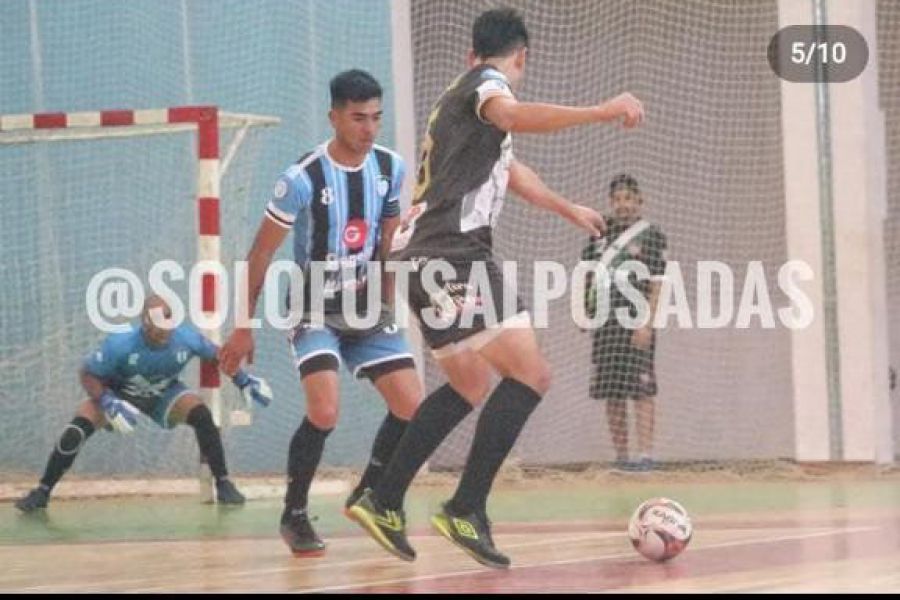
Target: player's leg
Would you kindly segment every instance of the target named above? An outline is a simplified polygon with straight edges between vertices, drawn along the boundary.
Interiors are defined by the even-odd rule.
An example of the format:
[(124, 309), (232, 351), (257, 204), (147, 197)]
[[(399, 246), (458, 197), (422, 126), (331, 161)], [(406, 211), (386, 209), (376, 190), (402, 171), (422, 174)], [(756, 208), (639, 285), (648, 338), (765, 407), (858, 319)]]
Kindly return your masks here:
[(520, 313), (516, 320), (497, 330), (488, 330), (469, 339), (470, 345), (477, 347), (480, 355), (503, 377), (486, 402), (479, 419), (466, 465), (454, 496), (431, 521), (437, 529), (481, 563), (493, 567), (506, 568), (511, 561), (494, 547), (486, 511), (487, 498), (498, 470), (508, 455), (526, 422), (549, 387), (551, 375), (549, 366), (539, 350), (535, 333), (527, 323), (527, 313)]
[(606, 414), (607, 424), (616, 454), (616, 462), (615, 467), (619, 469), (627, 469), (628, 465), (628, 422), (627, 418), (628, 414), (626, 398), (608, 398), (605, 400), (606, 406)]
[(360, 481), (346, 502), (347, 508), (357, 501), (364, 490), (375, 486), (381, 478), (383, 472), (394, 453), (422, 399), (422, 388), (411, 358), (402, 365), (393, 365), (398, 369), (388, 372), (376, 368), (371, 376), (374, 385), (388, 405), (388, 412), (380, 425), (374, 441), (369, 461)]
[(70, 423), (66, 425), (49, 458), (38, 486), (30, 491), (27, 495), (16, 501), (15, 506), (20, 510), (27, 513), (46, 507), (54, 487), (71, 466), (87, 440), (95, 431), (106, 423), (104, 414), (92, 400), (86, 399), (80, 404), (75, 416)]
[(390, 324), (363, 337), (344, 337), (341, 341), (341, 353), (348, 367), (356, 377), (369, 379), (384, 399), (388, 408), (388, 412), (380, 425), (374, 441), (369, 461), (361, 479), (344, 504), (347, 509), (359, 499), (365, 489), (374, 487), (380, 479), (423, 396), (422, 387), (417, 374), (411, 351), (405, 339), (394, 324)]
[(292, 348), (306, 401), (306, 415), (291, 439), (287, 464), (287, 488), (280, 523), (280, 534), (295, 556), (316, 556), (323, 552), (326, 545), (313, 529), (308, 511), (308, 496), (311, 485), (322, 456), (326, 439), (336, 425), (338, 417), (338, 370), (340, 363), (339, 339), (328, 327), (317, 329), (302, 327), (295, 332), (292, 341)]
[(655, 422), (655, 396), (639, 396), (635, 401), (636, 422), (638, 449), (640, 457), (638, 465), (640, 470), (645, 471), (649, 471), (654, 468), (653, 459), (653, 445)]
[(639, 471), (650, 471), (654, 469), (653, 454), (653, 447), (655, 424), (655, 401), (657, 393), (657, 383), (655, 371), (655, 337), (650, 349), (644, 350), (635, 348), (635, 404), (638, 447), (640, 458), (637, 467)]
[(388, 470), (375, 489), (375, 496), (387, 507), (398, 509), (402, 507), (404, 495), (415, 475), (450, 432), (472, 411), (473, 407), (482, 404), (490, 391), (492, 372), (490, 365), (475, 352), (466, 348), (458, 348), (456, 352), (445, 354), (438, 353), (438, 362), (448, 378), (448, 382), (435, 390), (423, 401), (399, 445)]
[(445, 438), (472, 410), (473, 406), (482, 403), (490, 388), (491, 370), (487, 362), (471, 350), (462, 348), (439, 359), (446, 370), (449, 381), (430, 394), (420, 405), (376, 486), (349, 509), (352, 516), (383, 547), (404, 560), (414, 560), (415, 553), (406, 540), (404, 528), (405, 522), (402, 508), (405, 495), (412, 481), (422, 466)]
[[(423, 400), (394, 453), (381, 481), (373, 488), (372, 497), (378, 506), (398, 512), (402, 508), (404, 496), (411, 482), (424, 463), (445, 438), (471, 411), (473, 406), (482, 403), (490, 388), (492, 372), (489, 365), (468, 347), (454, 343), (467, 334), (456, 327), (431, 327), (427, 321), (420, 321), (422, 335), (448, 375), (448, 382), (432, 392)], [(410, 278), (407, 298), (413, 314), (420, 318), (423, 310), (433, 306), (433, 299), (421, 280), (422, 269), (415, 269)], [(469, 264), (461, 264), (457, 270), (457, 282), (467, 281)]]
[[(454, 343), (467, 334), (456, 327), (443, 328), (431, 327), (427, 321), (421, 321), (421, 333), (439, 361), (458, 365), (458, 370), (450, 370), (449, 382), (432, 392), (422, 403), (409, 425), (381, 478), (371, 492), (366, 492), (356, 504), (349, 508), (350, 515), (382, 546), (404, 560), (414, 560), (415, 553), (406, 541), (402, 508), (404, 496), (415, 475), (428, 458), (444, 439), (472, 410), (472, 405), (481, 403), (490, 386), (491, 368), (473, 352)], [(421, 270), (415, 270), (410, 277), (408, 295), (409, 305), (414, 315), (420, 317), (422, 310), (433, 305), (433, 299), (421, 282)], [(464, 268), (457, 278), (464, 282), (468, 276)]]
[(607, 424), (616, 455), (615, 469), (623, 471), (634, 471), (637, 463), (631, 462), (629, 454), (629, 438), (628, 405), (629, 399), (639, 394), (637, 364), (635, 360), (635, 349), (631, 342), (633, 331), (622, 327), (615, 321), (607, 324), (597, 332), (594, 348), (594, 359), (596, 366), (596, 377), (594, 389), (596, 396), (606, 402), (605, 408)]
[(551, 375), (549, 366), (539, 350), (535, 333), (530, 327), (507, 328), (479, 350), (480, 355), (492, 366), (502, 379), (488, 399), (480, 417), (469, 458), (456, 494), (449, 505), (451, 509), (464, 514), (485, 510), (487, 497), (495, 475), (511, 449), (523, 426), (549, 387)]
[(158, 412), (154, 415), (154, 420), (168, 428), (183, 423), (191, 427), (194, 431), (199, 450), (206, 461), (214, 478), (216, 503), (226, 505), (239, 505), (244, 503), (245, 499), (229, 478), (220, 431), (216, 426), (211, 412), (198, 395), (178, 381), (168, 388), (158, 406)]

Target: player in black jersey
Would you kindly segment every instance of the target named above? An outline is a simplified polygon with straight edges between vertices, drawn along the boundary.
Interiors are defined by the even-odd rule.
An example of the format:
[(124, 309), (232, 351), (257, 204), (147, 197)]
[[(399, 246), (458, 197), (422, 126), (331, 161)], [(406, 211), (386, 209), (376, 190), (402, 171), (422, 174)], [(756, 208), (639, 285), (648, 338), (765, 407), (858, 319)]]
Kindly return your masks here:
[[(428, 120), (413, 200), (400, 231), (395, 234), (393, 259), (410, 259), (418, 269), (412, 272), (407, 298), (426, 339), (449, 382), (433, 392), (420, 406), (379, 483), (350, 508), (350, 513), (384, 548), (409, 561), (415, 556), (406, 538), (402, 503), (405, 492), (418, 469), (464, 417), (487, 398), (477, 426), (470, 453), (456, 493), (431, 520), (437, 530), (484, 565), (507, 568), (511, 561), (494, 547), (486, 511), (487, 497), (497, 472), (527, 420), (550, 385), (551, 371), (538, 346), (528, 313), (511, 300), (492, 257), (491, 238), (507, 187), (532, 205), (554, 212), (595, 236), (604, 230), (603, 218), (593, 209), (573, 204), (548, 188), (530, 168), (514, 159), (511, 133), (547, 133), (578, 125), (621, 120), (626, 127), (634, 127), (643, 119), (642, 105), (628, 93), (594, 106), (578, 108), (516, 101), (511, 88), (522, 79), (530, 38), (521, 16), (512, 9), (487, 10), (475, 21), (469, 71), (459, 76), (439, 98)], [(438, 263), (451, 266), (454, 273), (442, 275), (430, 287), (427, 272)], [(489, 316), (510, 303), (519, 310), (492, 320)], [(472, 286), (469, 274), (480, 274), (486, 285)], [(502, 379), (492, 392), (490, 386), (494, 372)]]

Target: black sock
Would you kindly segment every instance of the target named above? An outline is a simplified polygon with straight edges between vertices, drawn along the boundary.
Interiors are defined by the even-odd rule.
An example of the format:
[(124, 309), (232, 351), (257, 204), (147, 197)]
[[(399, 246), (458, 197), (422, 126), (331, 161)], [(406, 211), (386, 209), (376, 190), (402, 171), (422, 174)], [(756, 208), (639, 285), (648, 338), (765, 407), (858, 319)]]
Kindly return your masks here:
[(525, 423), (542, 397), (534, 389), (514, 379), (504, 378), (489, 398), (479, 418), (469, 455), (455, 495), (446, 507), (453, 514), (461, 516), (478, 511), (485, 511), (487, 498), (496, 473), (514, 445)]
[(374, 494), (381, 504), (390, 509), (402, 508), (403, 498), (416, 473), (446, 437), (472, 410), (472, 406), (447, 383), (433, 392), (424, 400), (409, 424), (380, 480), (374, 490)]
[(206, 460), (212, 474), (217, 481), (228, 477), (220, 433), (213, 420), (211, 412), (204, 403), (193, 408), (187, 415), (186, 423), (194, 429), (199, 449), (201, 453)]
[(48, 460), (43, 476), (40, 481), (40, 485), (49, 493), (71, 466), (84, 443), (95, 431), (93, 423), (84, 417), (77, 416), (67, 425)]
[(409, 423), (388, 412), (379, 429), (373, 444), (370, 460), (360, 482), (353, 493), (374, 487), (379, 480), (385, 468), (389, 462)]
[(287, 490), (284, 501), (285, 505), (285, 513), (295, 510), (307, 508), (309, 488), (322, 455), (326, 438), (332, 430), (320, 430), (305, 417), (302, 423), (293, 436), (290, 445), (287, 470), (288, 482)]

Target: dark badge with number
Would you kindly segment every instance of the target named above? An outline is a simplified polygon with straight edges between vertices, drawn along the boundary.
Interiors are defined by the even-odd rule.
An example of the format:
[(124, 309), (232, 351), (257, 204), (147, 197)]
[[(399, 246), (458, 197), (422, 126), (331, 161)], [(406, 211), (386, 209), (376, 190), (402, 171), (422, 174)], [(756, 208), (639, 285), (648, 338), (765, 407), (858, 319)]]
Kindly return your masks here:
[(866, 67), (869, 55), (868, 45), (862, 35), (852, 27), (837, 25), (820, 26), (808, 25), (795, 25), (781, 29), (770, 41), (767, 54), (770, 67), (781, 78), (790, 82), (803, 83), (821, 82), (830, 83), (843, 83), (858, 77)]

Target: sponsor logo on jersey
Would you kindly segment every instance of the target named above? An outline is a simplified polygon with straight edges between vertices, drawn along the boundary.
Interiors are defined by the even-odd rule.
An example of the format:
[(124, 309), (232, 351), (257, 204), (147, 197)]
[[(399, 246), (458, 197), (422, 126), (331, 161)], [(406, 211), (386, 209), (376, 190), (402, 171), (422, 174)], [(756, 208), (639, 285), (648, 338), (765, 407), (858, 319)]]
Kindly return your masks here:
[(384, 199), (386, 197), (389, 191), (390, 187), (390, 183), (388, 179), (384, 176), (380, 176), (377, 182), (376, 187), (377, 194)]
[(283, 179), (279, 179), (276, 183), (274, 187), (273, 194), (276, 198), (280, 199), (285, 197), (287, 193), (288, 189), (287, 182)]
[(350, 249), (356, 251), (362, 249), (366, 241), (368, 230), (365, 220), (355, 218), (348, 221), (343, 233), (343, 243)]

